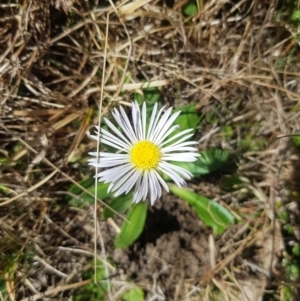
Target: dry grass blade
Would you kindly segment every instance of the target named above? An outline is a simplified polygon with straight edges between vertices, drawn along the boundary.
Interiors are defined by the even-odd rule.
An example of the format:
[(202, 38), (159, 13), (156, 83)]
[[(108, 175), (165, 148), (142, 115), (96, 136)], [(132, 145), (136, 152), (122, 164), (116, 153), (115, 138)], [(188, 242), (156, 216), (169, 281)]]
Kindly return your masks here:
[(48, 289), (48, 290), (42, 293), (38, 293), (34, 295), (27, 298), (22, 299), (21, 301), (34, 301), (38, 300), (42, 298), (54, 296), (61, 292), (66, 291), (73, 289), (79, 288), (83, 286), (85, 286), (91, 282), (91, 280), (87, 280), (67, 285), (58, 286), (52, 289)]

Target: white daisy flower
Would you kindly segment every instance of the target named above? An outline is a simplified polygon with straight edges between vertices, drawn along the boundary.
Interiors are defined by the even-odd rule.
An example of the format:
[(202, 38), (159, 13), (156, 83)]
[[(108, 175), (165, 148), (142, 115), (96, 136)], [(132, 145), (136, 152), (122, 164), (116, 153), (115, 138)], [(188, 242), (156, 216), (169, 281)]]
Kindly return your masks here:
[(194, 129), (185, 130), (170, 137), (170, 135), (181, 126), (172, 124), (181, 112), (179, 111), (171, 115), (172, 108), (167, 109), (163, 114), (165, 107), (161, 108), (157, 113), (157, 102), (154, 106), (148, 127), (146, 117), (146, 105), (144, 101), (141, 112), (137, 101), (132, 104), (132, 126), (122, 106), (118, 110), (114, 109), (112, 113), (115, 120), (122, 132), (111, 122), (105, 118), (104, 119), (111, 132), (101, 128), (99, 133), (98, 125), (96, 128), (96, 135), (92, 137), (99, 142), (110, 146), (116, 149), (116, 153), (100, 152), (97, 159), (97, 152), (89, 153), (96, 158), (89, 159), (89, 164), (95, 167), (108, 169), (100, 172), (96, 176), (101, 182), (110, 183), (108, 190), (115, 192), (115, 196), (129, 193), (135, 185), (133, 200), (136, 203), (147, 198), (149, 192), (151, 206), (162, 194), (161, 185), (168, 193), (169, 189), (168, 186), (161, 176), (161, 172), (169, 176), (179, 187), (187, 185), (183, 178), (190, 179), (192, 174), (186, 170), (173, 164), (168, 161), (192, 162), (196, 160), (199, 155), (196, 148), (191, 146), (198, 142), (187, 141), (193, 134), (189, 133)]

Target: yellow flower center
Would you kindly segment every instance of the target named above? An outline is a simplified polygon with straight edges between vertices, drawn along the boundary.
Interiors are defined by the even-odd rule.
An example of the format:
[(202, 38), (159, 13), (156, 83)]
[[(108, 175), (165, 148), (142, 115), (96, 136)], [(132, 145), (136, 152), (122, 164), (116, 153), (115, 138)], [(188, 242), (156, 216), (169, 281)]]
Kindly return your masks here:
[(133, 145), (133, 146), (130, 152), (130, 158), (131, 162), (135, 165), (135, 167), (144, 171), (147, 170), (153, 169), (157, 167), (160, 161), (162, 156), (161, 153), (160, 148), (151, 142), (147, 141), (143, 140), (145, 141), (140, 141)]

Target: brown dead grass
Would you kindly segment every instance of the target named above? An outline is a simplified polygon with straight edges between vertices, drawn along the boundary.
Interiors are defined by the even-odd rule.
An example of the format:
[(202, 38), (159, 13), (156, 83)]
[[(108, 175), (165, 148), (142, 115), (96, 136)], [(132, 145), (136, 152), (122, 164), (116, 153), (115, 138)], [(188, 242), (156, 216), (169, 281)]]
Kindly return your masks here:
[[(246, 226), (231, 227), (223, 236), (210, 241), (211, 267), (189, 292), (201, 293), (203, 300), (209, 300), (215, 286), (222, 292), (222, 300), (254, 300), (246, 288), (249, 284), (249, 276), (255, 268), (242, 255), (253, 246), (261, 250), (254, 263), (262, 280), (256, 284), (259, 297), (272, 277), (277, 276), (276, 264), (283, 248), (280, 227), (275, 218), (275, 202), (285, 198), (285, 182), (290, 178), (291, 170), (290, 159), (292, 155), (290, 138), (285, 136), (297, 133), (300, 129), (299, 118), (299, 53), (296, 29), (283, 22), (274, 22), (281, 8), (278, 1), (237, 1), (233, 4), (224, 0), (199, 1), (199, 14), (193, 18), (183, 16), (182, 8), (186, 1), (167, 4), (160, 1), (113, 2), (83, 1), (43, 1), (33, 0), (0, 4), (0, 101), (1, 165), (0, 240), (1, 262), (0, 269), (3, 273), (10, 300), (37, 300), (42, 296), (62, 296), (62, 292), (87, 284), (78, 277), (94, 255), (93, 246), (94, 227), (93, 208), (82, 211), (76, 208), (65, 208), (60, 212), (55, 201), (60, 201), (70, 182), (77, 182), (92, 173), (84, 161), (87, 151), (96, 147), (86, 134), (90, 127), (98, 122), (97, 111), (101, 117), (117, 104), (130, 105), (135, 93), (142, 94), (145, 87), (156, 87), (161, 91), (163, 104), (177, 106), (193, 102), (201, 114), (205, 113), (200, 132), (199, 148), (204, 150), (212, 146), (222, 146), (237, 156), (240, 176), (244, 179), (244, 188), (233, 193), (224, 194), (216, 184), (200, 183), (201, 189), (208, 196), (224, 203), (238, 216), (242, 213), (263, 212), (258, 219), (244, 220)], [(241, 152), (241, 145), (246, 138), (262, 144), (261, 148)], [(193, 293), (188, 293), (184, 295), (177, 294), (177, 300), (198, 300)], [(223, 135), (224, 126), (232, 126), (234, 135), (229, 139)], [(12, 252), (16, 260), (9, 272), (5, 269)], [(30, 267), (22, 254), (35, 254)], [(214, 125), (207, 116), (213, 111), (219, 120)], [(60, 248), (47, 249), (57, 238)], [(107, 299), (116, 301), (115, 292), (111, 290)], [(82, 224), (90, 237), (82, 237)], [(262, 243), (265, 239), (269, 242), (263, 251)], [(45, 268), (49, 278), (43, 280)], [(72, 254), (69, 261), (65, 254)], [(68, 250), (69, 245), (78, 247)], [(115, 268), (109, 267), (110, 274)], [(174, 296), (166, 296), (168, 301)], [(243, 198), (243, 207), (239, 202)]]

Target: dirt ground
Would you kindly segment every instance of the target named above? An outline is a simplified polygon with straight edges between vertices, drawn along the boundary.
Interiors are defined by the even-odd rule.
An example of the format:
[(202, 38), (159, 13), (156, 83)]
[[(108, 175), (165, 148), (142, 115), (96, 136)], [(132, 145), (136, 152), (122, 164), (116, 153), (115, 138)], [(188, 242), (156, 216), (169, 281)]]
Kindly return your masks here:
[[(293, 1), (261, 0), (151, 1), (126, 2), (70, 0), (24, 0), (20, 1), (1, 1), (0, 9), (0, 300), (76, 300), (125, 300), (121, 293), (133, 284), (143, 289), (145, 300), (191, 300), (218, 301), (299, 300), (300, 256), (297, 252), (300, 240), (299, 213), (299, 144), (293, 139), (299, 135), (300, 68), (298, 4)], [(236, 166), (235, 170), (223, 170), (189, 181), (190, 189), (218, 202), (235, 214), (236, 223), (218, 236), (201, 221), (189, 205), (171, 194), (166, 194), (149, 209), (143, 233), (133, 245), (122, 250), (115, 247), (114, 241), (122, 221), (120, 216), (107, 221), (102, 220), (102, 202), (81, 207), (70, 204), (70, 186), (94, 176), (94, 170), (87, 165), (88, 153), (97, 147), (89, 136), (99, 117), (110, 116), (110, 110), (120, 104), (129, 109), (131, 103), (138, 95), (146, 98), (149, 87), (154, 90), (160, 103), (177, 108), (194, 103), (200, 120), (195, 135), (200, 152), (215, 147), (227, 150)], [(231, 190), (223, 188), (224, 179), (234, 175), (240, 182)], [(103, 269), (105, 286), (91, 284)], [(198, 9), (192, 16), (187, 12), (187, 5)]]
[(165, 196), (161, 201), (157, 202), (153, 208), (150, 208), (150, 214), (148, 214), (145, 228), (141, 236), (135, 244), (126, 251), (114, 250), (113, 262), (119, 262), (118, 267), (121, 267), (128, 276), (138, 282), (148, 283), (149, 289), (151, 284), (157, 293), (161, 292), (163, 296), (173, 296), (174, 299), (181, 295), (180, 291), (185, 288), (181, 287), (181, 283), (184, 279), (191, 286), (197, 285), (198, 280), (210, 267), (209, 261), (208, 234), (207, 228), (202, 226), (197, 216), (188, 205), (169, 196)]

